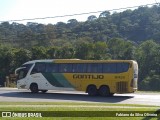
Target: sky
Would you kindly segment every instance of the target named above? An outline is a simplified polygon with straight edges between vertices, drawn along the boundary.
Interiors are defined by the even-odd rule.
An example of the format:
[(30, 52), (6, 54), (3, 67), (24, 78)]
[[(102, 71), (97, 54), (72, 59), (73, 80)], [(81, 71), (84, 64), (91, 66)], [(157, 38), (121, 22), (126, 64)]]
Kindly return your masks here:
[[(38, 18), (42, 18), (60, 16), (68, 15), (85, 13), (110, 10), (116, 9), (129, 7), (138, 6), (160, 2), (160, 0), (0, 0), (0, 22), (4, 21), (15, 20), (29, 19)], [(63, 22), (67, 23), (67, 21), (71, 19), (75, 19), (79, 21), (86, 21), (89, 15), (96, 15), (98, 18), (99, 13), (96, 14), (91, 14), (68, 17), (61, 17), (39, 20), (41, 19), (30, 20), (16, 21), (16, 22), (25, 24), (28, 22), (34, 22), (46, 24), (52, 23), (50, 24), (55, 24), (58, 22)]]

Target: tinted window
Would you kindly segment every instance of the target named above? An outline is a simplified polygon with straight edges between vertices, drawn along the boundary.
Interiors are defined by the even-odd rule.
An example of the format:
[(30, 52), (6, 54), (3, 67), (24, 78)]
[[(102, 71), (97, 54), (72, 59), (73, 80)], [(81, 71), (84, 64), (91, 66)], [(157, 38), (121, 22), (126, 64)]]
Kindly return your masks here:
[(116, 73), (116, 63), (103, 63), (103, 72), (106, 73)]
[(123, 63), (123, 72), (124, 72), (128, 71), (130, 64), (128, 63)]
[(61, 73), (65, 72), (63, 73), (67, 72), (70, 73), (68, 72), (72, 72), (72, 64), (59, 64), (59, 72), (63, 72)]
[(129, 67), (129, 63), (117, 63), (117, 73), (125, 72), (128, 71)]
[(20, 79), (25, 78), (28, 72), (29, 71), (25, 68), (18, 70), (17, 74), (18, 72), (18, 79)]
[(20, 67), (25, 67), (28, 71), (32, 66), (33, 64), (25, 64)]
[(54, 73), (59, 72), (59, 68), (58, 64), (50, 63), (46, 63), (46, 72), (53, 72)]
[(102, 73), (102, 64), (94, 63), (89, 63), (88, 65), (87, 63), (87, 68), (88, 66), (87, 72), (94, 73)]
[[(61, 64), (57, 63), (36, 63), (32, 71), (32, 75), (33, 73), (48, 72), (59, 73), (57, 72), (64, 73), (73, 73), (71, 72), (78, 73), (103, 73), (101, 72), (106, 73), (119, 73), (128, 71), (129, 67), (129, 63), (72, 63), (74, 64), (68, 63), (59, 63)], [(29, 68), (32, 66), (30, 65), (28, 65), (26, 66), (23, 67)]]
[(83, 63), (75, 63), (77, 64), (73, 64), (73, 72), (78, 73), (83, 73), (87, 72), (87, 64)]
[(117, 63), (117, 73), (123, 72), (123, 63)]
[(38, 73), (45, 72), (45, 63), (36, 63), (32, 71), (32, 73)]

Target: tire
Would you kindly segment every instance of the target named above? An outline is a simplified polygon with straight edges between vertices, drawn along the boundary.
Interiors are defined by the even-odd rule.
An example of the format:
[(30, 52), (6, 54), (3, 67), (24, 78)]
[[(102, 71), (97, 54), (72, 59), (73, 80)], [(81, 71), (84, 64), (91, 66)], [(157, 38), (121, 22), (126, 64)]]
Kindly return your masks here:
[(49, 90), (41, 90), (42, 93), (45, 93)]
[(38, 91), (38, 85), (36, 84), (31, 84), (30, 89), (32, 93), (38, 93), (39, 89)]
[(110, 96), (110, 94), (111, 94), (108, 86), (101, 86), (98, 91), (99, 95), (104, 96)]
[(87, 87), (87, 92), (89, 96), (93, 96), (97, 95), (97, 90), (96, 86), (92, 85), (91, 85)]

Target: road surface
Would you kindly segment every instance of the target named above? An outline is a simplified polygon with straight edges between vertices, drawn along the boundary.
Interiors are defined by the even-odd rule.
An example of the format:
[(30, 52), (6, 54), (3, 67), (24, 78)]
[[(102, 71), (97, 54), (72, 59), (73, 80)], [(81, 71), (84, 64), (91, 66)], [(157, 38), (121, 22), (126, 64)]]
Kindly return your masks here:
[(32, 93), (28, 90), (19, 90), (16, 88), (0, 88), (0, 102), (74, 102), (95, 102), (119, 104), (134, 104), (149, 105), (160, 106), (160, 94), (158, 93), (142, 93), (124, 94), (116, 94), (112, 97), (91, 96), (88, 96), (86, 93), (74, 91), (55, 91), (53, 90), (46, 93), (38, 93), (36, 94)]

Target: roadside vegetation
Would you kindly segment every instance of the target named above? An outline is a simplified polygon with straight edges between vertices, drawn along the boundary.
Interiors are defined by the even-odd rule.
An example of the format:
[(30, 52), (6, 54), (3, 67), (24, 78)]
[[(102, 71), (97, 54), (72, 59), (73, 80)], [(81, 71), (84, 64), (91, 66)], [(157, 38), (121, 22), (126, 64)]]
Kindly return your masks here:
[(59, 22), (55, 25), (51, 24), (46, 25), (38, 23), (29, 22), (25, 25), (17, 23), (12, 23), (6, 22), (0, 23), (0, 85), (3, 85), (7, 75), (8, 76), (15, 71), (14, 70), (22, 64), (30, 60), (41, 59), (66, 59), (75, 58), (82, 59), (101, 60), (105, 59), (106, 60), (114, 59), (135, 60), (139, 63), (139, 77), (138, 86), (139, 90), (158, 91), (160, 90), (160, 24), (160, 14), (159, 16), (160, 6), (156, 5), (151, 7), (142, 6), (137, 9), (133, 10), (128, 10), (118, 13), (110, 13), (109, 11), (105, 11), (100, 14), (98, 18), (92, 15), (88, 17), (87, 21), (83, 22), (79, 22), (75, 19), (68, 20), (68, 23)]

